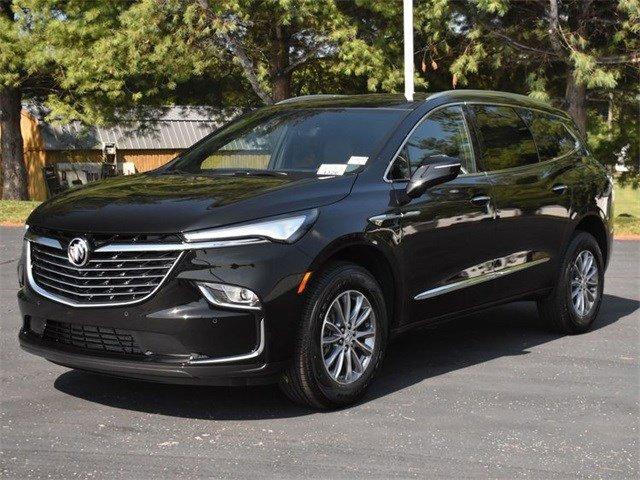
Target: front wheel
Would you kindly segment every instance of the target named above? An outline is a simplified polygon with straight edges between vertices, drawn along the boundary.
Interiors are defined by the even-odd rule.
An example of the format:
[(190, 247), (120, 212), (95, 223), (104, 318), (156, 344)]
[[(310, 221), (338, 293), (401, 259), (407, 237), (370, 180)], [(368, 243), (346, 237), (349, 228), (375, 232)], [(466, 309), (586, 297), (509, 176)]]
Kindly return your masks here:
[(602, 299), (604, 280), (604, 264), (600, 247), (593, 236), (585, 232), (579, 232), (572, 239), (567, 249), (555, 287), (548, 297), (538, 301), (538, 310), (542, 318), (556, 330), (568, 334), (574, 334), (586, 332), (590, 329), (598, 313)]
[(354, 264), (341, 262), (332, 265), (320, 272), (309, 289), (293, 360), (280, 381), (280, 386), (284, 393), (295, 402), (322, 409), (342, 407), (353, 403), (363, 395), (383, 357), (387, 339), (387, 316), (384, 298), (380, 287), (368, 271)]

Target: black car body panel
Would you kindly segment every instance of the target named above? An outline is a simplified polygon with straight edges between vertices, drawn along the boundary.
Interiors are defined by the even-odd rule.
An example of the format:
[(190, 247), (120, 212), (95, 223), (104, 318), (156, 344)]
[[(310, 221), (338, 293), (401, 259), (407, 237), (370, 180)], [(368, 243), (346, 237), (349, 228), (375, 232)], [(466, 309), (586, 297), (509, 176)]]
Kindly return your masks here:
[[(226, 384), (271, 381), (291, 357), (305, 301), (301, 282), (307, 272), (319, 272), (328, 261), (345, 260), (359, 263), (373, 273), (384, 291), (393, 332), (419, 324), (434, 323), (498, 303), (542, 295), (552, 288), (564, 250), (576, 228), (587, 229), (596, 237), (608, 261), (612, 234), (612, 188), (604, 168), (581, 146), (558, 158), (495, 171), (483, 170), (478, 129), (469, 110), (475, 105), (505, 105), (553, 115), (568, 125), (565, 113), (521, 96), (496, 92), (456, 91), (421, 97), (410, 103), (395, 95), (313, 98), (269, 107), (276, 112), (309, 109), (367, 108), (401, 110), (403, 115), (363, 166), (346, 175), (323, 176), (307, 172), (262, 175), (244, 172), (198, 175), (172, 172), (170, 167), (139, 175), (117, 178), (69, 191), (42, 204), (28, 219), (31, 236), (56, 238), (64, 252), (72, 237), (85, 238), (91, 247), (146, 242), (156, 234), (167, 234), (182, 252), (157, 289), (142, 301), (96, 307), (60, 303), (33, 286), (27, 254), (20, 263), (22, 287), (17, 295), (23, 318), (20, 341), (25, 349), (63, 365), (115, 375), (166, 382)], [(409, 136), (431, 112), (457, 105), (462, 113), (477, 169), (434, 187), (415, 199), (406, 196), (407, 179), (388, 179), (391, 162), (396, 161)], [(184, 234), (314, 210), (314, 224), (294, 242), (260, 239), (253, 244), (189, 244)], [(260, 310), (215, 307), (196, 286), (207, 282), (247, 288), (260, 298)], [(74, 286), (73, 271), (84, 281), (83, 270), (63, 265), (61, 279)], [(64, 295), (64, 283), (54, 283), (57, 292)], [(50, 253), (53, 263), (65, 261)]]
[[(110, 179), (66, 192), (44, 203), (35, 210), (29, 220), (30, 224), (57, 230), (82, 231), (91, 224), (91, 231), (97, 233), (171, 233), (208, 228), (242, 222), (264, 217), (264, 204), (270, 205), (270, 216), (317, 207), (338, 201), (348, 195), (355, 177), (334, 177), (322, 180), (311, 176), (291, 175), (274, 177), (221, 175), (217, 176), (174, 175), (156, 172)], [(125, 227), (122, 223), (122, 219), (128, 219)]]

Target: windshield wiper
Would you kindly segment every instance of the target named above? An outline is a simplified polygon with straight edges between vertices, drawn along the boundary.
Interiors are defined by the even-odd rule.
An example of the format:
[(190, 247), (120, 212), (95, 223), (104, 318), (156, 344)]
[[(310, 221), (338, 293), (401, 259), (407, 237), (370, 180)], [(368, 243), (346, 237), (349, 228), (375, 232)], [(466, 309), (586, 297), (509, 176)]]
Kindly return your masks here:
[(207, 170), (203, 170), (199, 172), (193, 172), (177, 168), (173, 168), (168, 170), (163, 170), (157, 173), (164, 175), (194, 175), (217, 176), (260, 176), (275, 177), (288, 176), (288, 173), (280, 171), (276, 171), (264, 169), (230, 169), (224, 168)]

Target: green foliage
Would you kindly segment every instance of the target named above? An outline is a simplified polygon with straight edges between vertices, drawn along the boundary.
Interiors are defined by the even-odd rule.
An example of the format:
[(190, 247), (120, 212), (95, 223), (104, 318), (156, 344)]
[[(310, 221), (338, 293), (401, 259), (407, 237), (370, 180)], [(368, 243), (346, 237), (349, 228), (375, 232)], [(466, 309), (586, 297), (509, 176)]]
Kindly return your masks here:
[[(355, 7), (340, 5), (356, 27), (356, 36), (351, 43), (347, 43), (340, 52), (340, 62), (338, 67), (359, 76), (366, 76), (368, 90), (397, 92), (403, 89), (403, 43), (402, 2), (390, 2), (382, 0), (357, 0)], [(414, 34), (415, 50), (414, 61), (416, 68), (414, 81), (417, 90), (433, 90), (447, 88), (452, 85), (452, 75), (448, 70), (452, 56), (456, 49), (461, 47), (460, 41), (464, 34), (459, 29), (456, 6), (449, 0), (426, 0), (414, 3)]]
[(631, 95), (617, 94), (612, 94), (609, 101), (601, 106), (611, 110), (611, 123), (607, 122), (607, 117), (592, 109), (589, 123), (588, 148), (594, 156), (602, 161), (613, 171), (613, 166), (617, 164), (625, 167), (629, 170), (619, 174), (618, 178), (621, 185), (630, 185), (637, 189), (640, 185), (640, 175), (638, 175), (638, 163), (640, 159), (640, 119), (637, 114), (638, 108), (638, 100)]
[[(194, 40), (193, 29), (186, 24), (180, 2), (164, 2), (161, 10), (155, 0), (143, 0), (136, 2), (86, 2), (78, 0), (15, 0), (14, 5), (14, 19), (0, 18), (0, 86), (19, 86), (25, 99), (33, 98), (45, 102), (52, 110), (50, 118), (63, 120), (78, 119), (90, 124), (101, 124), (134, 120), (147, 116), (150, 107), (176, 103), (211, 103), (224, 104), (227, 93), (230, 104), (242, 106), (242, 95), (238, 88), (243, 83), (241, 73), (215, 55), (192, 46)], [(191, 84), (211, 89), (200, 94), (190, 89)]]
[[(569, 109), (580, 126), (586, 124), (588, 141), (593, 154), (611, 168), (617, 162), (623, 162), (630, 170), (622, 175), (623, 181), (637, 184), (639, 171), (638, 105), (640, 66), (640, 0), (601, 0), (597, 2), (560, 1), (556, 2), (477, 0), (473, 2), (452, 2), (458, 14), (464, 19), (458, 28), (467, 34), (459, 41), (467, 46), (452, 59), (450, 68), (460, 84), (480, 88), (504, 89), (526, 94), (540, 100), (549, 101), (561, 108)], [(609, 93), (614, 94), (612, 107), (608, 109)], [(556, 3), (558, 11), (552, 8)]]
[[(25, 97), (43, 100), (52, 108), (51, 118), (79, 119), (87, 123), (112, 123), (149, 117), (148, 109), (172, 103), (249, 107), (272, 102), (287, 96), (315, 93), (401, 92), (403, 84), (402, 2), (383, 0), (137, 0), (90, 3), (84, 0), (13, 0), (12, 16), (0, 16), (0, 86), (20, 86)], [(587, 86), (589, 146), (596, 155), (612, 166), (621, 156), (631, 169), (622, 179), (632, 182), (638, 173), (638, 131), (637, 106), (640, 39), (640, 0), (559, 1), (554, 24), (553, 2), (530, 0), (422, 0), (414, 2), (416, 90), (436, 91), (460, 86), (518, 92), (568, 108), (567, 86)], [(607, 104), (610, 92), (614, 92), (611, 121), (607, 121)]]

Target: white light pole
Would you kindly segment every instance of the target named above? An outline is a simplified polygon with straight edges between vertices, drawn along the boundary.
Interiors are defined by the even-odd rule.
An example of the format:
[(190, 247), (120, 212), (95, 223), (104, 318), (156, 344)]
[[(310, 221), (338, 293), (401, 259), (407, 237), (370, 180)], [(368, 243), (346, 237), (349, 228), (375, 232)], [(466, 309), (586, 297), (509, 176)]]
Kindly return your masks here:
[(412, 101), (414, 93), (414, 64), (413, 55), (414, 51), (413, 32), (413, 0), (403, 0), (403, 19), (404, 41), (404, 76), (405, 96), (408, 101)]

